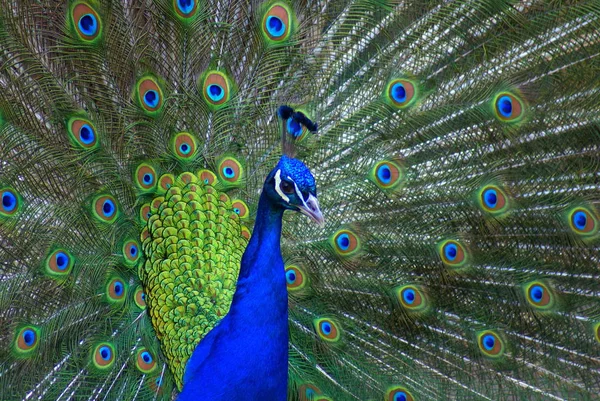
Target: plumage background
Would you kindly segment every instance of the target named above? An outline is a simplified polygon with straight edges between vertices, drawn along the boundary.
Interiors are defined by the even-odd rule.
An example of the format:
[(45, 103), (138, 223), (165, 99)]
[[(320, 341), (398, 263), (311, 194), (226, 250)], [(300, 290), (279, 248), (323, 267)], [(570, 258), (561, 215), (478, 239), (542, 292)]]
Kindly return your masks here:
[[(159, 343), (141, 295), (147, 283), (139, 280), (147, 205), (167, 190), (161, 184), (201, 170), (218, 193), (228, 193), (218, 206), (230, 213), (237, 198), (248, 206), (248, 215), (235, 219), (251, 229), (262, 182), (281, 154), (281, 124), (275, 112), (280, 105), (289, 104), (319, 123), (318, 134), (303, 130), (297, 141), (298, 156), (314, 173), (326, 226), (318, 228), (301, 215), (285, 214), (282, 241), (289, 295), (290, 361), (290, 399), (380, 400), (435, 399), (595, 399), (600, 392), (599, 150), (600, 92), (600, 3), (596, 1), (382, 1), (372, 0), (306, 1), (4, 1), (0, 1), (0, 208), (0, 399), (31, 399), (171, 399), (185, 360), (169, 361)], [(222, 266), (243, 249), (240, 241), (218, 237), (223, 222), (211, 219), (213, 230), (201, 233), (204, 243), (197, 272), (206, 302), (213, 306), (226, 288), (231, 292), (236, 273)], [(171, 340), (186, 355), (229, 307), (192, 322), (197, 310), (173, 316), (189, 334)], [(284, 34), (269, 33), (266, 18), (274, 9), (286, 11)], [(98, 199), (110, 196), (117, 210), (112, 219), (99, 216)], [(80, 9), (96, 17), (93, 34), (82, 32)], [(223, 176), (223, 161), (238, 162), (242, 168), (232, 181)], [(224, 101), (209, 97), (211, 79), (221, 82)], [(113, 358), (107, 366), (96, 358), (104, 346)], [(177, 135), (181, 132), (192, 152), (182, 155)], [(153, 175), (150, 187), (140, 181), (140, 167)], [(149, 105), (144, 90), (151, 86), (159, 100)], [(150, 353), (150, 366), (139, 363), (144, 351)], [(55, 269), (61, 251), (67, 268)], [(227, 244), (229, 252), (220, 253), (218, 243)], [(135, 244), (140, 254), (127, 254)]]

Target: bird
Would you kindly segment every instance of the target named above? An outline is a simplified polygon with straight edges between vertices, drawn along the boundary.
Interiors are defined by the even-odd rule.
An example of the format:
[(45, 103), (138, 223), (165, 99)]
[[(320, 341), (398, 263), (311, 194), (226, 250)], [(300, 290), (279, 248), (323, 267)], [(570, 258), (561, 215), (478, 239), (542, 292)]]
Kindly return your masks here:
[(600, 394), (600, 73), (600, 5), (599, 1), (459, 0), (171, 0), (137, 1), (115, 0), (22, 1), (0, 0), (0, 346), (0, 400), (316, 400), (593, 400)]

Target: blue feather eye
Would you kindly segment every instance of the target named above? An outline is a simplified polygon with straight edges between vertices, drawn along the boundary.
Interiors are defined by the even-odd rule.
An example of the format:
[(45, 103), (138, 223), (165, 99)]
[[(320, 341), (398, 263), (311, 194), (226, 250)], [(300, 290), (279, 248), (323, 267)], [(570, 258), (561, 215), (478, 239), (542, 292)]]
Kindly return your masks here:
[(497, 118), (504, 122), (517, 122), (522, 119), (524, 112), (524, 104), (517, 96), (507, 92), (502, 92), (495, 97), (494, 104), (494, 110)]
[(218, 108), (227, 102), (231, 97), (229, 78), (223, 73), (215, 71), (209, 71), (206, 75), (203, 81), (202, 88), (202, 93), (205, 100), (208, 104), (214, 108)]
[(360, 241), (358, 237), (351, 231), (346, 229), (341, 229), (336, 232), (331, 238), (331, 240), (334, 250), (338, 253), (343, 256), (349, 256), (356, 253), (360, 251)]
[(124, 257), (124, 261), (126, 265), (131, 266), (135, 266), (140, 257), (139, 246), (138, 242), (134, 240), (129, 240), (124, 243), (122, 250)]
[(157, 91), (155, 90), (150, 90), (146, 91), (143, 98), (145, 103), (148, 108), (156, 108), (159, 102), (159, 95)]
[(478, 345), (482, 353), (487, 356), (495, 358), (502, 356), (504, 352), (504, 344), (498, 334), (492, 331), (488, 330), (486, 331), (482, 331), (477, 334), (478, 340)]
[(504, 191), (498, 186), (494, 185), (486, 185), (479, 190), (479, 194), (477, 200), (479, 205), (483, 210), (487, 212), (495, 215), (499, 215), (505, 213), (508, 209), (508, 197)]
[(83, 124), (79, 131), (79, 136), (83, 144), (88, 145), (93, 144), (95, 141), (95, 136), (93, 128), (88, 124)]
[(155, 189), (156, 183), (156, 170), (150, 165), (146, 163), (142, 163), (136, 168), (135, 175), (135, 183), (138, 188), (143, 192), (151, 191)]
[(307, 278), (303, 270), (298, 266), (294, 265), (290, 265), (285, 268), (285, 272), (287, 287), (289, 291), (297, 291), (302, 289), (306, 287), (307, 282)]
[(420, 286), (412, 285), (406, 285), (396, 289), (396, 295), (401, 305), (406, 309), (412, 312), (422, 311), (427, 308), (427, 300), (424, 292)]
[(221, 100), (225, 95), (225, 91), (220, 85), (216, 84), (212, 84), (207, 87), (207, 96), (215, 103)]
[(86, 42), (92, 43), (93, 42), (100, 37), (102, 27), (101, 25), (101, 21), (96, 11), (86, 4), (80, 3), (75, 3), (70, 12), (75, 31), (80, 39)]
[(350, 245), (350, 238), (348, 234), (346, 233), (342, 233), (344, 234), (340, 234), (336, 239), (336, 242), (341, 251), (346, 251), (349, 249)]
[(245, 219), (249, 217), (249, 209), (245, 202), (236, 199), (231, 201), (234, 213), (238, 215), (240, 219)]
[(157, 365), (151, 353), (145, 348), (141, 348), (137, 353), (136, 358), (136, 367), (143, 373), (149, 373), (155, 370)]
[(24, 357), (31, 356), (33, 352), (39, 344), (39, 331), (37, 327), (30, 326), (23, 327), (15, 333), (15, 339), (13, 343), (13, 349), (20, 357)]
[(110, 223), (114, 222), (118, 215), (118, 212), (115, 199), (109, 195), (101, 195), (103, 196), (96, 197), (94, 201), (94, 209), (93, 209), (95, 217), (104, 222)]
[(195, 156), (197, 145), (195, 138), (191, 134), (187, 132), (181, 132), (176, 135), (171, 141), (171, 149), (178, 159), (183, 160), (190, 160)]
[(576, 233), (582, 236), (588, 237), (593, 236), (598, 233), (598, 223), (595, 216), (591, 211), (587, 209), (582, 207), (572, 209), (569, 213), (569, 221), (571, 229)]
[(113, 364), (115, 360), (115, 353), (113, 345), (109, 343), (100, 343), (94, 348), (92, 360), (95, 367), (101, 370), (109, 369)]
[(78, 24), (79, 28), (83, 35), (87, 36), (91, 36), (95, 35), (98, 29), (98, 25), (96, 17), (92, 14), (84, 14), (79, 20)]
[(52, 252), (49, 255), (46, 259), (44, 269), (46, 274), (54, 278), (59, 278), (64, 277), (69, 275), (73, 266), (73, 259), (69, 252), (63, 249), (57, 249)]
[(191, 21), (193, 17), (197, 16), (198, 4), (196, 0), (173, 0), (173, 6), (176, 14), (180, 19), (182, 21), (187, 23)]
[(241, 163), (232, 157), (226, 157), (220, 161), (218, 170), (220, 181), (224, 184), (230, 186), (237, 186), (241, 185), (242, 181), (243, 173), (243, 169)]
[(286, 26), (283, 21), (279, 17), (271, 15), (267, 17), (266, 22), (266, 28), (269, 35), (275, 38), (281, 37), (285, 32)]
[(322, 394), (321, 390), (318, 387), (311, 383), (301, 383), (298, 388), (298, 393), (300, 401), (312, 401), (316, 400), (318, 396)]
[(177, 7), (182, 14), (188, 15), (193, 11), (196, 6), (195, 1), (193, 0), (176, 0)]
[(406, 79), (395, 79), (388, 84), (385, 96), (389, 104), (398, 108), (404, 108), (412, 104), (416, 98), (415, 96), (416, 92), (415, 85), (414, 83)]
[(150, 76), (143, 76), (138, 82), (136, 86), (137, 90), (137, 95), (139, 103), (142, 108), (146, 113), (146, 114), (153, 115), (157, 114), (162, 108), (163, 104), (163, 92), (156, 79)]
[(412, 395), (406, 388), (399, 386), (395, 386), (390, 388), (389, 388), (386, 394), (385, 401), (415, 401)]
[(399, 186), (402, 182), (403, 173), (400, 164), (395, 161), (384, 160), (377, 163), (374, 166), (371, 170), (368, 178), (383, 190), (390, 190)]
[(263, 33), (266, 39), (271, 42), (281, 42), (287, 39), (291, 33), (291, 28), (292, 16), (291, 12), (287, 7), (287, 6), (281, 3), (276, 3), (267, 10), (263, 19), (262, 28)]
[(554, 295), (550, 289), (545, 283), (538, 281), (534, 281), (527, 284), (523, 287), (525, 294), (527, 300), (529, 304), (537, 309), (542, 310), (547, 310), (551, 309), (554, 305)]
[(67, 125), (69, 135), (71, 142), (85, 149), (93, 149), (97, 147), (98, 141), (94, 125), (89, 121), (79, 117), (71, 117)]
[(122, 302), (125, 298), (126, 292), (126, 285), (121, 279), (117, 278), (112, 278), (114, 279), (109, 280), (108, 284), (106, 288), (106, 292), (107, 300), (111, 303), (118, 303)]
[(315, 319), (313, 323), (316, 331), (320, 338), (328, 342), (335, 342), (339, 341), (341, 333), (336, 323), (334, 323), (331, 319), (325, 318), (318, 318), (320, 319)]
[(6, 217), (14, 215), (18, 211), (20, 207), (20, 200), (17, 193), (13, 189), (9, 188), (5, 188), (0, 190), (1, 203), (0, 204), (0, 216), (6, 216)]
[(438, 245), (438, 249), (443, 263), (449, 266), (454, 267), (461, 267), (466, 264), (468, 258), (466, 257), (468, 256), (465, 248), (461, 244), (456, 241), (448, 240), (444, 241)]
[(142, 287), (140, 286), (139, 286), (135, 289), (134, 294), (134, 301), (138, 308), (142, 309), (142, 310), (146, 308), (146, 297)]
[(203, 184), (207, 185), (212, 185), (217, 181), (217, 177), (212, 171), (205, 169), (201, 169), (203, 170), (198, 171), (197, 175)]

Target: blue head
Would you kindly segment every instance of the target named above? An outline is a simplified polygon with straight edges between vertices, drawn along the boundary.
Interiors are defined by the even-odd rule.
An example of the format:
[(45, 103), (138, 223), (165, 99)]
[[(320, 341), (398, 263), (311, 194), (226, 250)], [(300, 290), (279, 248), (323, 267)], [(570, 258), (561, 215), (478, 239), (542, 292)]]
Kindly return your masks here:
[(263, 190), (273, 204), (285, 209), (298, 211), (306, 215), (319, 224), (323, 225), (324, 219), (319, 208), (317, 197), (315, 180), (310, 171), (301, 161), (284, 155), (282, 156), (277, 165), (270, 173), (267, 178), (264, 185)]

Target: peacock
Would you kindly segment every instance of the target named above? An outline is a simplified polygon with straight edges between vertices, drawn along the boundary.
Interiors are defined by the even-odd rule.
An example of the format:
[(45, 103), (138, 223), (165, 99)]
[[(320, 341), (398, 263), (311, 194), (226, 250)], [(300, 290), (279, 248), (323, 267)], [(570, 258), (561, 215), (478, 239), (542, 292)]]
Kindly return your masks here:
[(22, 0), (0, 0), (0, 400), (338, 400), (591, 400), (600, 398), (600, 4), (598, 0)]

